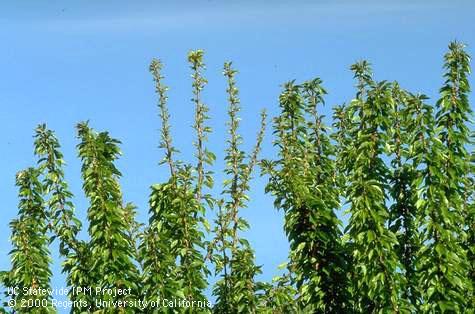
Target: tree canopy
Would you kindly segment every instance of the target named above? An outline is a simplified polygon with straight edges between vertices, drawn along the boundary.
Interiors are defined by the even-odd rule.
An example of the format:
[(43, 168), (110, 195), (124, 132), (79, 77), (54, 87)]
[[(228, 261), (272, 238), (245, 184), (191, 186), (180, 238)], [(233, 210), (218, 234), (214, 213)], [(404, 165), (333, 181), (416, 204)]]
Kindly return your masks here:
[[(62, 272), (66, 275), (70, 313), (473, 313), (475, 309), (473, 289), (475, 271), (473, 130), (471, 126), (472, 110), (469, 101), (470, 58), (462, 43), (451, 42), (444, 57), (444, 79), (438, 100), (430, 105), (428, 96), (406, 90), (396, 82), (375, 80), (368, 60), (359, 61), (350, 67), (356, 83), (355, 97), (345, 104), (334, 107), (331, 122), (321, 113), (327, 92), (322, 79), (318, 77), (302, 82), (290, 81), (283, 84), (278, 100), (280, 113), (272, 119), (272, 139), (275, 149), (274, 156), (262, 160), (260, 154), (268, 120), (264, 109), (251, 151), (244, 151), (239, 114), (241, 109), (236, 70), (231, 62), (225, 62), (223, 68), (227, 97), (227, 136), (224, 154), (224, 182), (218, 186), (213, 168), (217, 155), (208, 144), (210, 112), (201, 95), (206, 87), (204, 52), (196, 49), (188, 54), (191, 75), (194, 145), (193, 162), (184, 162), (173, 142), (163, 63), (158, 59), (152, 60), (149, 69), (155, 85), (160, 129), (159, 147), (165, 152), (161, 162), (169, 171), (166, 181), (150, 184), (148, 222), (140, 224), (136, 219), (136, 206), (124, 199), (120, 181), (122, 175), (115, 162), (121, 156), (120, 141), (105, 131), (96, 131), (86, 122), (77, 123), (77, 153), (82, 165), (81, 174), (83, 192), (88, 201), (87, 222), (76, 217), (73, 195), (66, 180), (60, 143), (53, 131), (42, 123), (35, 129), (34, 148), (37, 164), (18, 172), (15, 179), (18, 190), (18, 215), (10, 224), (12, 249), (9, 254), (11, 268), (0, 273), (0, 282), (5, 292), (2, 313), (57, 313), (52, 294), (38, 292), (51, 288), (51, 259), (50, 243), (58, 241)], [(257, 170), (269, 180), (264, 191), (274, 197), (274, 206), (284, 213), (284, 231), (291, 247), (287, 259), (271, 283), (258, 280), (263, 268), (255, 262), (255, 252), (244, 233), (251, 227), (243, 217), (242, 210), (259, 210), (248, 207), (250, 183)], [(81, 240), (78, 235), (83, 228), (87, 228), (88, 240)], [(341, 218), (346, 213), (349, 222), (344, 226)]]

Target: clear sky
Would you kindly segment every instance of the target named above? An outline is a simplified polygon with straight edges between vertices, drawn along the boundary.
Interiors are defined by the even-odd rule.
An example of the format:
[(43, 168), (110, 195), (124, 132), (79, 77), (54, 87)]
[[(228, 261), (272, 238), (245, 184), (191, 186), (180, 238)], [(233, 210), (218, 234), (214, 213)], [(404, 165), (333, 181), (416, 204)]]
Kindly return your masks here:
[[(297, 1), (73, 1), (0, 1), (0, 196), (0, 269), (9, 268), (10, 232), (8, 223), (17, 214), (17, 192), (14, 182), (15, 172), (36, 163), (32, 153), (33, 131), (38, 123), (46, 122), (58, 134), (67, 164), (66, 177), (74, 194), (78, 217), (84, 218), (87, 207), (81, 188), (80, 165), (75, 147), (77, 141), (74, 126), (79, 121), (90, 120), (90, 125), (99, 130), (107, 130), (122, 142), (123, 156), (117, 164), (124, 175), (121, 181), (125, 200), (138, 204), (139, 220), (143, 222), (147, 219), (147, 201), (150, 185), (165, 180), (167, 167), (159, 167), (158, 162), (164, 154), (158, 150), (159, 126), (153, 82), (148, 72), (149, 61), (154, 57), (160, 57), (165, 65), (166, 84), (170, 85), (169, 100), (175, 143), (182, 152), (181, 159), (191, 160), (193, 139), (190, 71), (185, 57), (190, 49), (204, 49), (209, 83), (204, 92), (204, 100), (210, 106), (211, 124), (214, 129), (209, 145), (219, 159), (214, 170), (219, 173), (222, 168), (226, 113), (225, 79), (221, 76), (223, 61), (232, 60), (239, 73), (237, 79), (242, 101), (242, 132), (247, 149), (252, 145), (258, 126), (258, 112), (265, 106), (272, 117), (278, 113), (277, 100), (281, 84), (292, 79), (303, 80), (321, 76), (329, 93), (325, 113), (331, 115), (330, 107), (350, 100), (355, 93), (350, 64), (361, 59), (368, 59), (373, 65), (376, 79), (398, 80), (403, 87), (430, 95), (432, 103), (442, 82), (442, 57), (450, 40), (456, 39), (466, 43), (471, 54), (475, 54), (475, 1)], [(273, 199), (263, 193), (266, 179), (257, 177), (253, 180), (250, 206), (241, 214), (250, 221), (251, 229), (246, 235), (256, 251), (257, 263), (263, 265), (263, 279), (269, 279), (276, 274), (276, 266), (286, 260), (288, 245), (282, 229), (282, 214), (273, 209)], [(271, 131), (264, 140), (263, 158), (273, 156)], [(57, 288), (64, 285), (55, 251), (54, 284)], [(218, 175), (218, 188), (224, 177)]]

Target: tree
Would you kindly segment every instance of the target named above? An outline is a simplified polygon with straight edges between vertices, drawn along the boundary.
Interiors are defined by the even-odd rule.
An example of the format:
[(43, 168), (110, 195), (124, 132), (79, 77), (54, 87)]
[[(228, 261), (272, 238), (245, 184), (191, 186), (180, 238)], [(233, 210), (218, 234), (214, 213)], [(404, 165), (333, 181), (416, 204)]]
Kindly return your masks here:
[(398, 232), (398, 253), (403, 267), (402, 272), (405, 280), (402, 289), (402, 296), (410, 302), (412, 310), (418, 310), (421, 303), (421, 292), (419, 284), (419, 278), (421, 274), (418, 267), (418, 253), (423, 246), (424, 242), (422, 231), (426, 215), (419, 209), (421, 190), (424, 176), (427, 166), (425, 156), (429, 154), (430, 142), (433, 135), (434, 120), (432, 107), (424, 102), (429, 98), (422, 94), (415, 95), (405, 91), (396, 90), (397, 94), (395, 100), (401, 102), (400, 115), (401, 127), (404, 149), (401, 149), (401, 157), (406, 159), (400, 168), (397, 156), (393, 161), (393, 165), (397, 165), (393, 178), (394, 185), (392, 191), (392, 196), (395, 202), (391, 209), (391, 220), (394, 224), (390, 227), (393, 231)]
[(17, 288), (13, 293), (12, 298), (15, 302), (13, 308), (16, 311), (28, 313), (35, 313), (40, 310), (43, 313), (55, 313), (55, 309), (51, 305), (50, 295), (46, 294), (36, 293), (42, 289), (47, 289), (51, 288), (50, 283), (51, 273), (50, 266), (51, 258), (48, 246), (49, 240), (46, 234), (46, 230), (48, 226), (47, 215), (44, 205), (44, 201), (42, 197), (43, 187), (38, 179), (40, 172), (34, 168), (29, 168), (25, 170), (18, 172), (16, 178), (16, 184), (19, 189), (19, 207), (18, 218), (13, 220), (10, 224), (12, 231), (11, 239), (13, 246), (10, 256), (12, 263), (12, 267), (7, 276), (6, 281), (6, 286), (12, 288)]
[(237, 71), (232, 68), (231, 62), (225, 62), (223, 72), (228, 84), (227, 89), (229, 106), (228, 111), (229, 120), (228, 124), (230, 137), (227, 141), (228, 145), (225, 158), (226, 164), (225, 174), (229, 177), (224, 182), (223, 198), (219, 200), (217, 218), (215, 222), (215, 238), (209, 249), (209, 255), (215, 266), (215, 273), (222, 276), (213, 289), (213, 293), (217, 298), (214, 313), (254, 313), (258, 311), (259, 301), (257, 295), (258, 285), (255, 281), (255, 276), (261, 273), (260, 267), (255, 265), (254, 253), (248, 241), (241, 237), (239, 233), (249, 228), (247, 221), (239, 215), (239, 210), (245, 206), (248, 199), (246, 194), (249, 189), (249, 182), (260, 151), (266, 124), (266, 111), (261, 112), (261, 125), (253, 151), (248, 156), (248, 163), (245, 159), (246, 155), (240, 148), (242, 137), (238, 134), (240, 103), (239, 96), (235, 81), (235, 75)]
[(345, 253), (342, 245), (340, 223), (334, 211), (340, 207), (339, 199), (340, 193), (335, 175), (334, 147), (332, 146), (321, 117), (317, 112), (317, 106), (323, 103), (323, 97), (326, 92), (321, 85), (321, 80), (317, 78), (299, 85), (290, 82), (286, 84), (280, 98), (281, 115), (274, 120), (274, 132), (277, 136), (275, 144), (279, 149), (279, 159), (275, 161), (263, 161), (263, 171), (271, 176), (266, 191), (275, 195), (275, 206), (285, 211), (285, 223), (284, 228), (290, 242), (290, 263), (289, 268), (295, 275), (300, 304), (309, 310), (324, 313), (348, 311), (348, 306)]
[(392, 124), (388, 131), (388, 143), (386, 149), (391, 156), (391, 164), (389, 176), (389, 192), (392, 203), (389, 209), (389, 229), (396, 235), (398, 242), (395, 248), (396, 253), (399, 257), (403, 279), (401, 283), (401, 297), (409, 302), (410, 310), (414, 311), (420, 299), (417, 281), (418, 273), (416, 267), (416, 254), (422, 243), (420, 232), (421, 216), (416, 207), (417, 199), (417, 191), (421, 174), (421, 162), (420, 153), (425, 154), (427, 137), (430, 133), (432, 128), (431, 110), (423, 102), (428, 98), (423, 95), (414, 95), (400, 88), (399, 84), (395, 82), (392, 87), (392, 106), (390, 110)]
[[(445, 57), (445, 80), (436, 105), (429, 105), (427, 96), (406, 91), (396, 82), (374, 81), (369, 62), (362, 61), (350, 66), (357, 81), (356, 99), (333, 109), (333, 131), (326, 127), (322, 109), (326, 92), (319, 78), (299, 83), (292, 81), (285, 84), (279, 98), (280, 113), (273, 121), (277, 156), (259, 161), (266, 125), (266, 111), (261, 113), (261, 124), (254, 147), (248, 153), (243, 149), (239, 115), (241, 108), (235, 70), (230, 61), (224, 64), (223, 73), (227, 81), (228, 114), (223, 187), (215, 197), (213, 165), (216, 157), (208, 148), (207, 138), (210, 133), (208, 107), (203, 101), (202, 91), (207, 84), (203, 50), (191, 51), (188, 55), (192, 76), (192, 103), (194, 110), (194, 159), (190, 162), (179, 161), (172, 137), (168, 99), (161, 61), (153, 59), (149, 68), (154, 80), (161, 126), (159, 147), (165, 151), (160, 163), (166, 165), (170, 174), (162, 183), (151, 184), (148, 224), (136, 221), (136, 206), (124, 202), (120, 182), (121, 174), (115, 164), (120, 155), (120, 142), (105, 132), (95, 132), (86, 121), (77, 125), (83, 189), (89, 204), (87, 210), (88, 240), (80, 240), (81, 222), (75, 217), (73, 195), (65, 179), (63, 153), (54, 132), (41, 123), (35, 130), (34, 152), (38, 160), (37, 166), (18, 172), (15, 182), (19, 189), (18, 216), (10, 223), (12, 234), (11, 269), (0, 272), (0, 281), (5, 297), (16, 303), (10, 310), (4, 301), (1, 313), (55, 313), (51, 294), (29, 293), (25, 289), (51, 288), (49, 244), (57, 240), (68, 287), (91, 287), (93, 292), (70, 290), (69, 299), (73, 302), (72, 313), (404, 313), (472, 313), (474, 306), (474, 173), (473, 132), (470, 128), (471, 109), (469, 101), (469, 57), (461, 43), (452, 42)], [(270, 177), (265, 191), (274, 195), (276, 208), (284, 211), (284, 229), (290, 244), (289, 261), (279, 266), (280, 274), (267, 283), (258, 280), (262, 267), (256, 264), (254, 250), (244, 236), (249, 227), (241, 211), (248, 206), (253, 171), (257, 164)], [(348, 225), (344, 229), (337, 213), (345, 210), (349, 215)], [(181, 303), (178, 307), (163, 307), (166, 300)], [(111, 294), (103, 289), (123, 289), (127, 293)], [(208, 287), (216, 301), (213, 306), (208, 298)], [(213, 212), (215, 216), (211, 227), (206, 218)], [(211, 288), (208, 282), (212, 275), (217, 279)], [(119, 302), (114, 308), (108, 301)]]
[(391, 85), (385, 81), (377, 83), (372, 80), (370, 65), (365, 61), (361, 61), (351, 67), (358, 81), (358, 88), (357, 97), (349, 105), (350, 116), (354, 122), (349, 131), (349, 145), (343, 150), (348, 157), (347, 162), (344, 166), (348, 177), (348, 186), (346, 192), (346, 198), (350, 204), (349, 211), (351, 215), (347, 231), (351, 241), (353, 272), (352, 283), (354, 287), (352, 292), (357, 312), (374, 313), (387, 311), (400, 312), (405, 306), (405, 302), (401, 298), (399, 294), (400, 277), (397, 271), (400, 267), (399, 260), (395, 250), (397, 243), (396, 235), (385, 226), (390, 216), (385, 202), (388, 174), (388, 170), (382, 158), (384, 143), (388, 141), (384, 133), (390, 126), (389, 109), (393, 100), (391, 93)]
[[(67, 273), (67, 284), (70, 289), (69, 294), (69, 298), (79, 304), (82, 299), (84, 302), (84, 294), (73, 293), (72, 287), (85, 287), (88, 282), (89, 272), (89, 255), (86, 249), (86, 241), (81, 241), (77, 238), (78, 234), (81, 229), (81, 222), (75, 217), (74, 208), (72, 201), (73, 194), (69, 191), (68, 185), (64, 177), (63, 165), (64, 165), (63, 155), (60, 150), (60, 144), (53, 131), (47, 129), (46, 124), (40, 124), (35, 131), (35, 154), (39, 157), (38, 166), (42, 175), (43, 194), (47, 199), (46, 203), (49, 226), (53, 233), (52, 240), (59, 237), (59, 250), (60, 254), (64, 259), (62, 272)], [(77, 308), (73, 311), (79, 311)]]
[[(210, 173), (204, 170), (204, 163), (211, 164), (214, 156), (202, 147), (206, 138), (205, 134), (210, 132), (209, 128), (204, 125), (208, 108), (200, 101), (200, 93), (206, 81), (201, 75), (201, 70), (204, 66), (202, 59), (202, 51), (190, 52), (189, 59), (193, 73), (193, 80), (195, 111), (195, 128), (198, 138), (196, 143), (198, 164), (194, 167), (175, 161), (173, 157), (174, 153), (179, 152), (173, 146), (170, 131), (169, 117), (166, 92), (168, 88), (163, 84), (162, 65), (160, 60), (153, 60), (150, 66), (150, 71), (156, 84), (156, 89), (159, 99), (158, 104), (161, 121), (161, 137), (160, 148), (165, 149), (165, 158), (160, 162), (168, 164), (170, 172), (170, 178), (167, 183), (153, 185), (150, 200), (150, 218), (140, 248), (141, 256), (144, 269), (145, 299), (154, 300), (158, 296), (202, 301), (207, 299), (204, 295), (204, 290), (207, 286), (207, 276), (209, 272), (202, 253), (205, 248), (204, 235), (202, 228), (208, 225), (204, 215), (202, 188), (203, 183), (210, 187), (212, 183)], [(203, 199), (210, 201), (210, 197), (206, 194)], [(194, 170), (197, 174), (197, 178), (194, 177)]]
[(83, 189), (90, 203), (87, 214), (89, 225), (88, 231), (90, 238), (88, 245), (90, 268), (88, 282), (88, 287), (104, 289), (131, 289), (130, 294), (122, 295), (116, 295), (105, 293), (94, 293), (89, 300), (89, 304), (92, 310), (101, 310), (105, 312), (133, 312), (133, 308), (121, 307), (116, 310), (112, 308), (103, 308), (95, 302), (100, 301), (132, 301), (138, 297), (138, 271), (132, 258), (133, 246), (132, 240), (126, 235), (129, 228), (124, 218), (125, 212), (119, 180), (121, 174), (114, 164), (120, 153), (118, 140), (111, 138), (107, 132), (97, 133), (90, 128), (87, 123), (81, 123), (77, 125), (78, 135), (81, 141), (78, 145), (79, 156), (83, 162), (82, 167)]
[(441, 97), (437, 103), (437, 110), (434, 130), (429, 153), (425, 155), (427, 167), (424, 176), (424, 184), (419, 205), (426, 217), (424, 228), (425, 245), (419, 253), (420, 281), (420, 286), (423, 293), (423, 304), (421, 308), (424, 312), (447, 311), (459, 312), (468, 307), (466, 296), (471, 296), (472, 284), (469, 279), (467, 253), (463, 246), (466, 236), (464, 229), (464, 213), (463, 201), (464, 189), (468, 188), (466, 176), (469, 170), (466, 162), (469, 157), (465, 147), (468, 143), (469, 132), (466, 125), (468, 121), (470, 112), (467, 96), (469, 89), (467, 77), (469, 70), (469, 57), (463, 49), (463, 45), (453, 41), (449, 46), (449, 51), (445, 56), (445, 84), (440, 90)]

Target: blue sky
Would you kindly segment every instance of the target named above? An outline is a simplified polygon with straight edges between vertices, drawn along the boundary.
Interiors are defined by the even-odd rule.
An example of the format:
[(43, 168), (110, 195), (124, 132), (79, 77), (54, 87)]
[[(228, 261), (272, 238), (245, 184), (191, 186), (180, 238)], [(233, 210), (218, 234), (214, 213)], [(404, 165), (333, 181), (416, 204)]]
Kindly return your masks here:
[[(242, 101), (242, 132), (247, 150), (253, 143), (259, 120), (258, 113), (265, 106), (272, 117), (278, 113), (277, 100), (281, 84), (292, 79), (303, 80), (321, 76), (329, 93), (325, 113), (330, 116), (332, 106), (350, 100), (355, 93), (352, 75), (348, 68), (353, 62), (365, 58), (373, 64), (376, 79), (398, 80), (404, 88), (427, 94), (433, 103), (442, 80), (442, 57), (450, 40), (456, 39), (468, 44), (468, 50), (473, 56), (475, 40), (475, 1), (259, 1), (194, 1), (50, 1), (0, 1), (0, 175), (0, 190), (2, 201), (0, 228), (0, 269), (9, 268), (10, 232), (8, 223), (17, 214), (17, 201), (14, 177), (16, 172), (35, 163), (32, 151), (32, 132), (38, 123), (46, 122), (58, 134), (67, 164), (66, 177), (75, 196), (78, 217), (84, 218), (87, 207), (81, 188), (80, 167), (75, 147), (77, 143), (74, 126), (79, 121), (90, 120), (91, 126), (99, 130), (107, 130), (122, 142), (123, 157), (117, 163), (123, 174), (122, 183), (125, 200), (134, 202), (139, 208), (139, 221), (147, 220), (147, 200), (150, 185), (165, 180), (167, 167), (158, 167), (158, 161), (164, 156), (158, 149), (159, 127), (153, 83), (148, 71), (148, 65), (152, 57), (160, 57), (165, 65), (166, 84), (170, 85), (169, 100), (175, 143), (182, 152), (181, 159), (191, 160), (193, 139), (190, 71), (186, 62), (186, 54), (191, 49), (204, 49), (209, 83), (204, 92), (204, 100), (210, 106), (211, 124), (214, 130), (208, 146), (217, 154), (219, 161), (214, 169), (218, 174), (222, 168), (226, 114), (225, 81), (221, 74), (224, 61), (231, 60), (239, 72), (237, 79)], [(272, 198), (264, 194), (265, 179), (257, 176), (252, 184), (251, 203), (241, 213), (252, 225), (247, 235), (256, 251), (257, 263), (263, 265), (263, 279), (269, 279), (276, 274), (276, 266), (286, 259), (288, 245), (282, 229), (282, 215), (274, 209)], [(263, 158), (274, 154), (270, 129), (264, 142)], [(61, 288), (63, 282), (56, 262), (53, 284)], [(218, 187), (224, 177), (218, 176)]]

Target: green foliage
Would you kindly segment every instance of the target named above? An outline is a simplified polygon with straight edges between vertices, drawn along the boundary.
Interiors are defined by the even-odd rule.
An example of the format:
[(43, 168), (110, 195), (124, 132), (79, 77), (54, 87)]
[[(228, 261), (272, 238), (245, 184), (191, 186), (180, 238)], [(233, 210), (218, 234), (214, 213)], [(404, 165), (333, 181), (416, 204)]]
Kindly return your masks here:
[(262, 313), (274, 313), (278, 314), (295, 313), (299, 313), (302, 311), (294, 299), (297, 292), (293, 284), (294, 280), (289, 272), (281, 276), (274, 277), (271, 283), (264, 283), (262, 289), (265, 292), (261, 298), (260, 311)]
[(345, 253), (341, 239), (340, 223), (335, 212), (339, 207), (340, 192), (335, 175), (336, 171), (334, 157), (335, 151), (321, 117), (317, 112), (317, 106), (323, 104), (323, 97), (326, 92), (321, 85), (321, 80), (317, 78), (296, 86), (293, 81), (285, 84), (283, 92), (280, 96), (281, 115), (275, 119), (274, 133), (277, 137), (275, 144), (279, 149), (279, 159), (275, 161), (263, 161), (264, 172), (270, 174), (270, 181), (265, 190), (274, 194), (276, 207), (284, 210), (285, 214), (284, 228), (289, 239), (291, 248), (289, 269), (295, 274), (295, 281), (298, 291), (299, 303), (310, 310), (323, 313), (348, 312), (348, 302), (346, 272), (347, 267)]
[(156, 92), (159, 98), (158, 104), (159, 110), (159, 115), (162, 122), (161, 135), (161, 140), (159, 148), (165, 149), (165, 156), (161, 163), (161, 164), (166, 163), (169, 165), (170, 173), (173, 177), (175, 174), (175, 167), (173, 157), (174, 154), (178, 152), (174, 147), (172, 143), (171, 130), (169, 119), (170, 115), (168, 110), (167, 103), (168, 98), (167, 93), (168, 87), (162, 83), (164, 78), (161, 72), (163, 66), (160, 60), (156, 59), (153, 59), (150, 65), (149, 70), (153, 77), (156, 84)]
[(420, 279), (420, 287), (423, 292), (421, 310), (425, 312), (443, 312), (447, 311), (460, 312), (468, 307), (473, 285), (469, 278), (467, 252), (464, 246), (466, 235), (464, 228), (464, 217), (467, 213), (464, 209), (463, 202), (464, 190), (469, 188), (466, 175), (469, 171), (467, 164), (469, 156), (465, 148), (469, 141), (469, 131), (466, 125), (471, 112), (467, 95), (470, 89), (467, 78), (469, 71), (469, 56), (464, 52), (462, 44), (454, 42), (449, 45), (449, 51), (445, 56), (445, 84), (440, 90), (441, 97), (437, 103), (437, 110), (434, 129), (432, 134), (430, 150), (426, 157), (425, 162), (427, 166), (424, 175), (424, 182), (421, 194), (420, 208), (425, 215), (424, 234), (426, 244), (420, 251), (419, 261), (421, 274)]
[[(89, 287), (105, 289), (131, 289), (132, 293), (124, 296), (102, 295), (93, 294), (93, 300), (89, 300), (93, 310), (99, 310), (93, 301), (95, 297), (105, 301), (134, 300), (138, 293), (138, 271), (132, 259), (133, 245), (132, 240), (127, 233), (129, 227), (124, 219), (125, 213), (119, 181), (121, 174), (114, 164), (120, 153), (118, 140), (111, 138), (107, 132), (97, 133), (90, 128), (87, 123), (81, 123), (77, 125), (79, 139), (82, 141), (78, 144), (79, 156), (83, 162), (81, 171), (84, 182), (83, 189), (90, 203), (87, 214), (89, 225), (88, 232), (91, 238), (88, 244), (89, 258), (89, 277), (86, 281)], [(115, 310), (108, 308), (103, 312), (133, 312), (132, 308), (120, 308)]]
[(50, 254), (48, 246), (49, 240), (46, 234), (47, 224), (47, 214), (44, 205), (44, 201), (42, 197), (43, 188), (38, 178), (40, 173), (38, 169), (33, 168), (29, 168), (25, 170), (17, 173), (16, 180), (16, 184), (19, 189), (19, 207), (18, 218), (13, 220), (10, 224), (12, 231), (11, 241), (14, 248), (10, 251), (10, 256), (12, 263), (12, 267), (4, 279), (5, 285), (11, 288), (19, 288), (13, 293), (12, 298), (15, 302), (14, 310), (24, 313), (37, 313), (39, 310), (42, 313), (54, 313), (55, 311), (50, 302), (50, 296), (34, 293), (40, 289), (46, 289), (51, 288), (50, 284), (51, 272), (49, 267), (51, 260)]
[[(26, 294), (22, 288), (50, 288), (50, 243), (57, 240), (68, 288), (80, 287), (130, 289), (130, 294), (115, 295), (70, 291), (69, 299), (75, 302), (71, 313), (431, 313), (474, 313), (473, 283), (475, 278), (474, 133), (469, 127), (472, 111), (469, 102), (469, 57), (461, 43), (452, 42), (445, 57), (445, 80), (435, 107), (427, 103), (429, 97), (404, 90), (397, 82), (374, 81), (368, 61), (357, 62), (351, 68), (357, 81), (356, 99), (333, 109), (332, 130), (326, 126), (321, 110), (326, 92), (319, 77), (299, 84), (292, 81), (285, 84), (279, 98), (280, 113), (273, 121), (277, 157), (259, 160), (267, 119), (266, 111), (261, 112), (261, 124), (253, 149), (247, 154), (242, 148), (243, 140), (240, 134), (240, 101), (235, 79), (237, 72), (229, 61), (225, 63), (223, 73), (227, 81), (228, 115), (223, 188), (218, 196), (212, 195), (215, 178), (212, 168), (216, 157), (205, 145), (212, 129), (208, 126), (209, 108), (201, 98), (206, 82), (203, 50), (192, 51), (187, 55), (191, 70), (195, 161), (187, 163), (176, 159), (178, 151), (173, 144), (167, 93), (161, 60), (153, 59), (149, 68), (154, 80), (161, 126), (159, 147), (166, 152), (160, 162), (169, 168), (169, 178), (151, 186), (148, 224), (136, 222), (136, 207), (131, 203), (124, 203), (119, 181), (121, 174), (114, 164), (120, 155), (119, 142), (106, 132), (96, 132), (86, 123), (77, 124), (84, 195), (88, 199), (87, 217), (89, 240), (78, 239), (82, 223), (75, 217), (73, 196), (65, 179), (63, 154), (56, 135), (42, 123), (35, 130), (34, 152), (38, 159), (37, 168), (29, 168), (17, 174), (16, 183), (19, 189), (18, 217), (11, 222), (12, 236), (11, 269), (0, 272), (1, 287), (19, 287), (12, 296), (4, 293), (6, 301), (16, 301), (16, 306), (0, 308), (0, 313), (56, 313), (49, 295)], [(284, 211), (284, 230), (290, 243), (289, 262), (283, 264), (286, 270), (270, 282), (260, 282), (261, 266), (256, 265), (254, 249), (243, 236), (250, 226), (240, 213), (247, 206), (253, 172), (257, 163), (269, 178), (266, 191), (275, 197), (274, 206)], [(146, 303), (163, 299), (200, 301), (204, 307), (152, 308)], [(95, 304), (98, 300), (131, 302), (115, 308)], [(344, 229), (337, 213), (347, 210), (348, 224)], [(206, 220), (211, 210), (215, 213), (212, 227)], [(20, 308), (21, 302), (33, 302), (34, 307)], [(207, 288), (211, 288), (214, 305), (207, 298)], [(212, 288), (207, 282), (213, 274), (216, 280)]]
[(419, 294), (417, 282), (417, 274), (415, 262), (417, 250), (421, 247), (421, 238), (419, 232), (420, 221), (416, 206), (417, 198), (417, 187), (413, 185), (420, 177), (421, 173), (420, 169), (421, 163), (414, 157), (418, 148), (414, 146), (424, 143), (425, 135), (422, 127), (425, 121), (421, 121), (420, 112), (425, 96), (415, 96), (401, 89), (398, 83), (393, 83), (392, 94), (393, 99), (391, 108), (392, 124), (388, 131), (389, 140), (385, 150), (392, 156), (389, 177), (389, 194), (393, 201), (389, 209), (389, 228), (397, 237), (398, 242), (395, 248), (396, 253), (399, 257), (401, 264), (401, 271), (404, 279), (400, 287), (403, 299), (409, 301), (411, 312), (419, 300)]
[[(208, 108), (200, 101), (200, 93), (206, 81), (201, 75), (201, 71), (204, 67), (202, 60), (202, 51), (190, 52), (189, 60), (192, 65), (195, 109), (195, 128), (198, 138), (196, 143), (198, 164), (194, 167), (174, 160), (173, 155), (178, 151), (173, 147), (170, 132), (169, 115), (167, 105), (167, 87), (163, 84), (162, 65), (160, 60), (153, 60), (150, 66), (150, 70), (156, 84), (156, 91), (159, 98), (159, 110), (161, 121), (161, 139), (160, 148), (165, 149), (165, 157), (162, 163), (167, 163), (170, 170), (170, 178), (167, 183), (153, 185), (150, 200), (149, 223), (142, 236), (143, 239), (139, 247), (139, 259), (143, 267), (143, 296), (146, 301), (156, 300), (158, 296), (170, 299), (206, 300), (204, 290), (207, 286), (207, 277), (209, 273), (203, 254), (205, 250), (204, 231), (208, 224), (204, 216), (204, 206), (202, 202), (202, 185), (212, 186), (211, 172), (204, 170), (204, 163), (212, 164), (213, 156), (203, 146), (206, 139), (206, 133), (210, 132), (209, 128), (204, 125)], [(211, 201), (210, 195), (205, 195), (204, 200)], [(197, 178), (193, 175), (196, 170)]]
[(35, 154), (39, 157), (38, 166), (41, 171), (44, 172), (43, 184), (44, 190), (44, 194), (49, 196), (47, 203), (49, 211), (49, 216), (52, 222), (52, 227), (56, 235), (61, 240), (60, 245), (60, 254), (67, 256), (77, 245), (77, 235), (81, 228), (81, 223), (74, 215), (74, 206), (71, 200), (73, 196), (69, 190), (68, 185), (65, 181), (63, 168), (64, 164), (63, 156), (60, 150), (60, 144), (52, 131), (46, 128), (45, 124), (37, 126), (35, 137)]
[(187, 298), (195, 300), (205, 300), (204, 290), (207, 286), (206, 277), (208, 273), (202, 253), (204, 248), (203, 239), (204, 234), (199, 228), (204, 218), (196, 219), (194, 218), (199, 208), (193, 193), (190, 169), (186, 168), (177, 173), (177, 177), (167, 184), (159, 184), (152, 186), (152, 194), (150, 200), (150, 219), (141, 248), (141, 255), (144, 259), (144, 268), (146, 296), (155, 299), (159, 295), (165, 297), (174, 297)]
[[(196, 170), (197, 174), (197, 180), (195, 190), (197, 200), (201, 202), (203, 185), (209, 188), (212, 188), (213, 182), (212, 172), (204, 169), (205, 164), (212, 165), (216, 156), (205, 148), (204, 144), (207, 139), (208, 134), (211, 133), (211, 128), (204, 123), (209, 119), (208, 113), (209, 109), (202, 101), (201, 92), (207, 83), (207, 82), (202, 73), (205, 68), (203, 57), (204, 52), (201, 50), (189, 51), (188, 58), (192, 72), (192, 88), (193, 96), (192, 100), (195, 105), (195, 117), (193, 127), (196, 133), (196, 140), (193, 145), (198, 149), (195, 156), (197, 160)], [(204, 198), (208, 201), (212, 201), (211, 197), (208, 195)]]
[[(43, 174), (43, 178), (42, 182), (44, 195), (48, 197), (46, 204), (51, 228), (53, 232), (53, 236), (52, 240), (57, 237), (60, 241), (59, 246), (60, 255), (64, 258), (63, 267), (63, 272), (67, 273), (67, 283), (70, 288), (85, 286), (88, 270), (88, 255), (85, 251), (86, 242), (76, 239), (81, 227), (81, 222), (74, 216), (74, 207), (72, 200), (73, 194), (69, 191), (68, 186), (64, 178), (64, 173), (63, 168), (64, 164), (63, 155), (60, 150), (60, 146), (59, 142), (52, 131), (46, 128), (45, 123), (36, 127), (35, 142), (35, 154), (39, 157), (38, 166)], [(73, 301), (78, 301), (81, 299), (70, 290), (69, 297)]]
[(352, 125), (349, 131), (349, 137), (348, 146), (344, 148), (343, 153), (348, 155), (344, 166), (348, 182), (346, 197), (350, 206), (349, 211), (351, 215), (347, 229), (349, 235), (353, 269), (351, 276), (353, 286), (352, 291), (354, 305), (356, 312), (375, 313), (392, 311), (397, 312), (406, 306), (398, 291), (400, 280), (397, 270), (401, 267), (395, 249), (398, 242), (395, 234), (386, 228), (386, 223), (389, 217), (388, 209), (385, 201), (387, 197), (386, 193), (388, 173), (388, 169), (383, 160), (384, 144), (388, 141), (386, 130), (391, 127), (390, 114), (390, 109), (393, 102), (391, 84), (384, 82), (374, 82), (371, 77), (371, 71), (368, 63), (364, 61), (355, 64), (351, 67), (358, 82), (358, 88), (357, 97), (350, 104), (348, 109), (352, 120)]
[(233, 69), (231, 62), (226, 62), (223, 73), (228, 83), (227, 89), (229, 106), (228, 111), (229, 119), (228, 124), (230, 137), (227, 141), (228, 145), (225, 158), (226, 164), (225, 173), (228, 177), (224, 182), (223, 198), (218, 201), (218, 214), (215, 223), (216, 227), (214, 231), (216, 236), (209, 248), (209, 255), (215, 266), (215, 273), (221, 275), (221, 279), (215, 285), (213, 293), (216, 297), (215, 313), (255, 313), (258, 309), (259, 301), (256, 294), (258, 287), (255, 281), (255, 276), (261, 273), (260, 267), (255, 265), (254, 253), (248, 241), (241, 237), (238, 232), (243, 232), (249, 228), (247, 221), (239, 216), (239, 209), (245, 207), (248, 197), (246, 193), (249, 189), (249, 182), (260, 151), (266, 124), (266, 114), (264, 110), (261, 114), (261, 128), (258, 134), (254, 149), (248, 157), (249, 161), (245, 161), (245, 154), (240, 148), (242, 137), (238, 134), (240, 103), (238, 92), (235, 82), (235, 75), (237, 71)]

